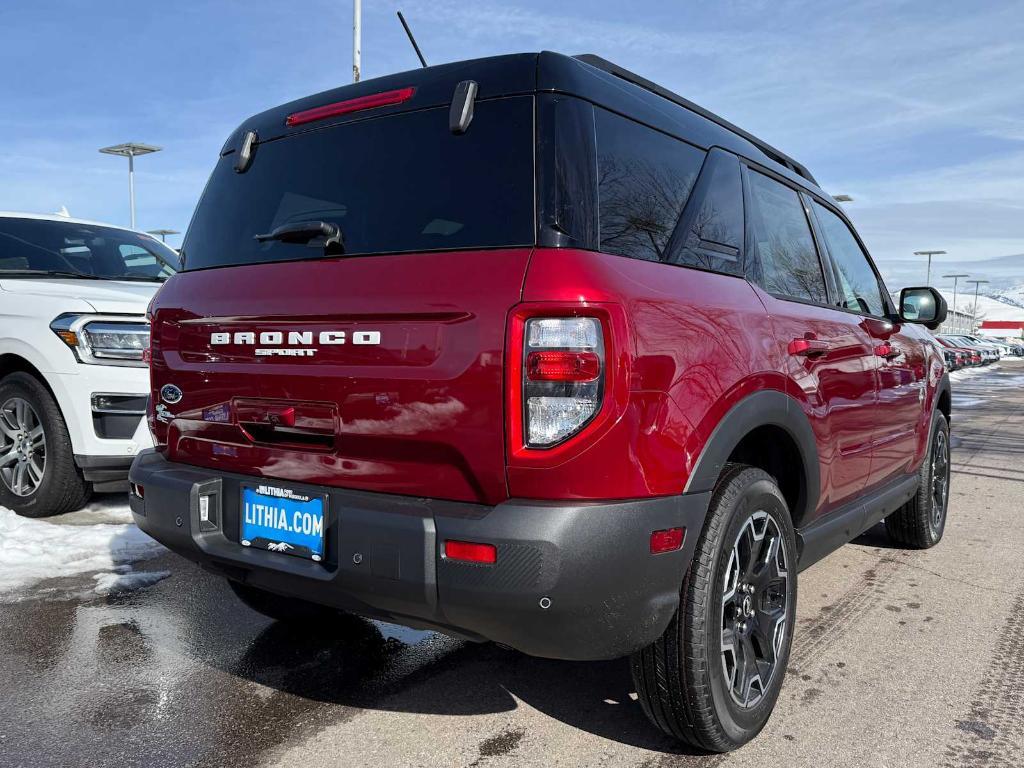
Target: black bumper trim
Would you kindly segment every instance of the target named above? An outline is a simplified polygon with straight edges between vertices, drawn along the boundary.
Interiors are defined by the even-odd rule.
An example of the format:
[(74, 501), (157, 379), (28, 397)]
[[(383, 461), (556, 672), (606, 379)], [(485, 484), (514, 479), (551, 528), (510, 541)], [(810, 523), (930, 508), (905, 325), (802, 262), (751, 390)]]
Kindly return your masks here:
[(104, 485), (98, 490), (123, 490), (127, 488), (127, 480), (130, 468), (133, 462), (134, 456), (108, 456), (74, 455), (75, 465), (82, 471), (83, 476), (86, 481)]
[[(144, 498), (129, 496), (138, 527), (174, 551), (223, 575), (279, 594), (294, 596), (365, 615), (479, 640), (491, 640), (535, 656), (582, 660), (619, 658), (648, 645), (661, 635), (678, 606), (678, 592), (702, 528), (710, 493), (600, 503), (511, 500), (492, 507), (480, 505), (280, 482), (287, 487), (329, 494), (325, 560), (321, 563), (239, 546), (239, 484), (256, 478), (168, 462), (152, 449), (139, 454), (131, 470), (130, 481), (144, 487)], [(498, 547), (497, 564), (486, 566), (450, 561), (440, 556), (441, 542), (448, 539), (488, 542)], [(680, 551), (650, 555), (650, 532), (680, 526), (688, 529)], [(199, 530), (198, 502), (199, 494), (212, 494), (211, 503), (223, 525), (221, 530)]]

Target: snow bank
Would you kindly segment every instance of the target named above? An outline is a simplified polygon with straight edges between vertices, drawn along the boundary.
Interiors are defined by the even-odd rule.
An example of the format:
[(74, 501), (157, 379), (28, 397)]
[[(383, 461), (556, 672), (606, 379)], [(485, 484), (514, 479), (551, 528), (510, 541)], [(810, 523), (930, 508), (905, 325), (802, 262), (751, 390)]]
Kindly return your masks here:
[[(108, 523), (78, 524), (75, 515), (89, 516), (90, 510), (62, 517), (68, 522), (56, 522), (18, 517), (8, 508), (0, 507), (0, 598), (15, 590), (31, 586), (45, 579), (101, 571), (112, 571), (126, 564), (154, 557), (165, 550), (131, 523)], [(131, 519), (121, 509), (104, 509), (104, 518)], [(130, 574), (139, 577), (143, 574)]]

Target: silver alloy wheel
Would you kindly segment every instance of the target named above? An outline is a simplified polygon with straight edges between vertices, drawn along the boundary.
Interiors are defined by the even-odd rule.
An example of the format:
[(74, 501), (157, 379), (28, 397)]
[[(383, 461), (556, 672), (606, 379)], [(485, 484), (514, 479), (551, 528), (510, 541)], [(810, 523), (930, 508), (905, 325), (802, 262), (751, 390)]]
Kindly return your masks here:
[(732, 547), (726, 569), (722, 601), (721, 628), (721, 655), (725, 679), (734, 702), (745, 709), (755, 706), (766, 693), (776, 672), (778, 657), (785, 641), (788, 613), (788, 564), (780, 526), (766, 511), (756, 511), (748, 518), (741, 528)]
[(941, 527), (946, 508), (949, 483), (950, 466), (948, 441), (945, 431), (937, 430), (932, 448), (931, 471), (932, 489), (932, 500), (931, 521), (933, 530), (938, 532)]
[(18, 496), (28, 496), (37, 490), (44, 476), (46, 459), (44, 430), (38, 415), (29, 403), (21, 397), (12, 397), (0, 406), (0, 479), (9, 490)]

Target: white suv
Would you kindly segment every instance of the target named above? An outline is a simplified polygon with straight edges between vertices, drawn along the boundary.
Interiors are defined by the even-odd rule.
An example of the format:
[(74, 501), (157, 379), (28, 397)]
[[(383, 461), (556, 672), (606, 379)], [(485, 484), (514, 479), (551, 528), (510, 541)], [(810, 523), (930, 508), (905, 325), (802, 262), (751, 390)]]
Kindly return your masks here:
[(148, 347), (149, 329), (145, 316), (147, 305), (161, 283), (177, 269), (178, 255), (156, 239), (134, 231), (66, 217), (0, 212), (0, 504), (26, 516), (38, 517), (72, 511), (85, 504), (93, 490), (110, 491), (127, 488), (127, 471), (136, 452), (151, 445), (145, 415), (149, 382), (143, 354)]

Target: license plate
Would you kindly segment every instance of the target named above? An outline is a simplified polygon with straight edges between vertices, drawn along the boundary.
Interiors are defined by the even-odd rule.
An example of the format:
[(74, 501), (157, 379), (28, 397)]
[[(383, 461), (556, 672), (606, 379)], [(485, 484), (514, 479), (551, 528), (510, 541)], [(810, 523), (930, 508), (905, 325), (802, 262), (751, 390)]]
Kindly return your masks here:
[(261, 485), (253, 487), (243, 486), (241, 504), (241, 545), (321, 561), (324, 555), (324, 523), (327, 503), (325, 495), (312, 495), (277, 486)]

